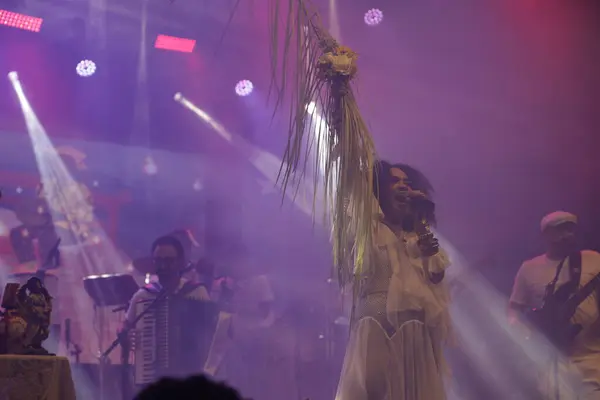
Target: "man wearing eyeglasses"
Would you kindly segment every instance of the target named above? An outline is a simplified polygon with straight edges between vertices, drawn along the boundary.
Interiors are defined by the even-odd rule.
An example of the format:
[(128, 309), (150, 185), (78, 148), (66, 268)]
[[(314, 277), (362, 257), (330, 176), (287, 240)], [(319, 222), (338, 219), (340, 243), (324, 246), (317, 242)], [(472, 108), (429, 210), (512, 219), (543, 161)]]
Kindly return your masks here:
[[(132, 298), (126, 316), (125, 327), (134, 328), (130, 331), (129, 340), (125, 347), (135, 353), (134, 369), (136, 378), (134, 382), (136, 388), (154, 379), (160, 374), (179, 376), (202, 370), (203, 361), (203, 348), (209, 346), (214, 328), (209, 320), (211, 313), (210, 299), (207, 289), (200, 284), (181, 277), (186, 271), (186, 255), (181, 241), (173, 236), (164, 236), (157, 239), (152, 246), (152, 255), (157, 281), (148, 284), (139, 289)], [(167, 306), (166, 313), (173, 313), (173, 321), (170, 316), (165, 327), (164, 321), (160, 322), (158, 316), (151, 317), (156, 310), (150, 311), (148, 319), (135, 321), (141, 311), (150, 306), (153, 300), (163, 295), (168, 296), (157, 307)], [(170, 352), (171, 338), (166, 346), (162, 344), (161, 356), (168, 357), (167, 366), (155, 364), (148, 355), (160, 350), (152, 348), (159, 343), (149, 337), (162, 334), (174, 335), (173, 344), (177, 348)], [(177, 299), (173, 304), (167, 305), (168, 299)], [(164, 315), (163, 310), (158, 313)], [(148, 346), (154, 342), (154, 346)]]
[(125, 321), (132, 323), (136, 316), (136, 304), (147, 299), (155, 298), (158, 294), (164, 290), (174, 293), (178, 293), (189, 299), (194, 299), (200, 301), (209, 301), (210, 297), (208, 292), (204, 286), (194, 283), (183, 278), (182, 275), (185, 271), (185, 253), (184, 248), (180, 241), (173, 236), (164, 236), (159, 238), (153, 243), (152, 248), (153, 261), (158, 281), (149, 283), (143, 287), (132, 297)]

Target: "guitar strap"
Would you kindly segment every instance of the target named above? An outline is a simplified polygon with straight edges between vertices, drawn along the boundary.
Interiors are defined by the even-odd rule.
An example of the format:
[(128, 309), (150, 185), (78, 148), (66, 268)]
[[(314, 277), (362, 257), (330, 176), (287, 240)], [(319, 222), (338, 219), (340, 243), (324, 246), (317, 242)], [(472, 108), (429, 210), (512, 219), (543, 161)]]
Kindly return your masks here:
[(550, 296), (555, 293), (556, 286), (560, 276), (560, 272), (561, 272), (567, 259), (569, 260), (569, 281), (563, 285), (570, 285), (570, 290), (572, 294), (579, 288), (581, 279), (582, 259), (580, 250), (579, 252), (574, 253), (569, 256), (562, 259), (557, 268), (556, 274), (553, 280), (548, 284), (546, 292), (546, 297)]
[(555, 276), (552, 281), (548, 283), (546, 287), (544, 299), (544, 303), (554, 294), (559, 277), (565, 262), (566, 261), (568, 257), (564, 257), (560, 262), (557, 267), (556, 273)]

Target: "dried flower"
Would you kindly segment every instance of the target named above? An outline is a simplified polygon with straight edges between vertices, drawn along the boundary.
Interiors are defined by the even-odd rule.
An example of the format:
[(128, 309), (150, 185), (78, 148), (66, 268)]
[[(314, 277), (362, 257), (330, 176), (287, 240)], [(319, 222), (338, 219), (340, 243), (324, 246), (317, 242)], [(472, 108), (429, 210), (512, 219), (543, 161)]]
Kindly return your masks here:
[(327, 52), (320, 57), (318, 61), (318, 68), (323, 78), (332, 78), (338, 76), (343, 76), (351, 79), (355, 74), (357, 70), (356, 64), (357, 54), (349, 48), (345, 46), (338, 46), (331, 52)]

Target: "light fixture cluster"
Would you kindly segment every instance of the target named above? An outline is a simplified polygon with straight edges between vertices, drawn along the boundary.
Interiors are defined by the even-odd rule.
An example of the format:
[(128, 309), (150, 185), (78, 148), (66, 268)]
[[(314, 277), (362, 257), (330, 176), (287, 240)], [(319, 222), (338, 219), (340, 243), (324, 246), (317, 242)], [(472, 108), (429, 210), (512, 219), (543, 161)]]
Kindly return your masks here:
[(83, 77), (87, 77), (91, 76), (95, 73), (97, 68), (96, 65), (93, 61), (86, 59), (79, 62), (76, 67), (76, 71), (79, 76)]
[(33, 32), (39, 32), (41, 28), (43, 20), (42, 18), (35, 17), (0, 9), (0, 25), (4, 25), (6, 26)]

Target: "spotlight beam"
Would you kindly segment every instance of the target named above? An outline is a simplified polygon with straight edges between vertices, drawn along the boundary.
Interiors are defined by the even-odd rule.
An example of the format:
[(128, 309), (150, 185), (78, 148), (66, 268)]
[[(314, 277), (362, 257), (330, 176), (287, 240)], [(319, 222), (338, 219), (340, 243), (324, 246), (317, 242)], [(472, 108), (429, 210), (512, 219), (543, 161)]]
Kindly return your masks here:
[[(178, 100), (176, 100), (199, 117), (206, 123), (220, 136), (233, 146), (275, 187), (277, 184), (278, 173), (282, 160), (272, 154), (257, 147), (246, 141), (238, 135), (234, 135), (225, 129), (222, 125), (203, 110), (198, 107), (179, 93), (177, 93)], [(304, 213), (312, 218), (316, 223), (312, 210), (312, 201), (317, 205), (323, 204), (323, 200), (319, 193), (314, 195), (311, 184), (305, 177), (302, 183), (296, 186), (297, 192), (286, 192), (286, 197), (297, 207)]]
[[(69, 289), (61, 290), (64, 303), (70, 303), (62, 317), (76, 321), (74, 328), (80, 335), (83, 350), (82, 359), (89, 360), (96, 359), (96, 351), (105, 347), (109, 343), (98, 343), (103, 335), (96, 336), (93, 332), (94, 320), (92, 311), (93, 303), (80, 284), (82, 278), (89, 275), (127, 272), (123, 259), (94, 216), (88, 189), (73, 178), (36, 115), (26, 96), (18, 76), (11, 74), (11, 83), (18, 97), (25, 121), (40, 175), (44, 193), (59, 236), (63, 244), (62, 251), (65, 259), (77, 257), (77, 263), (62, 271), (61, 279)], [(118, 322), (112, 315), (105, 316), (107, 323), (105, 328), (116, 329)], [(66, 242), (74, 245), (65, 246)]]

